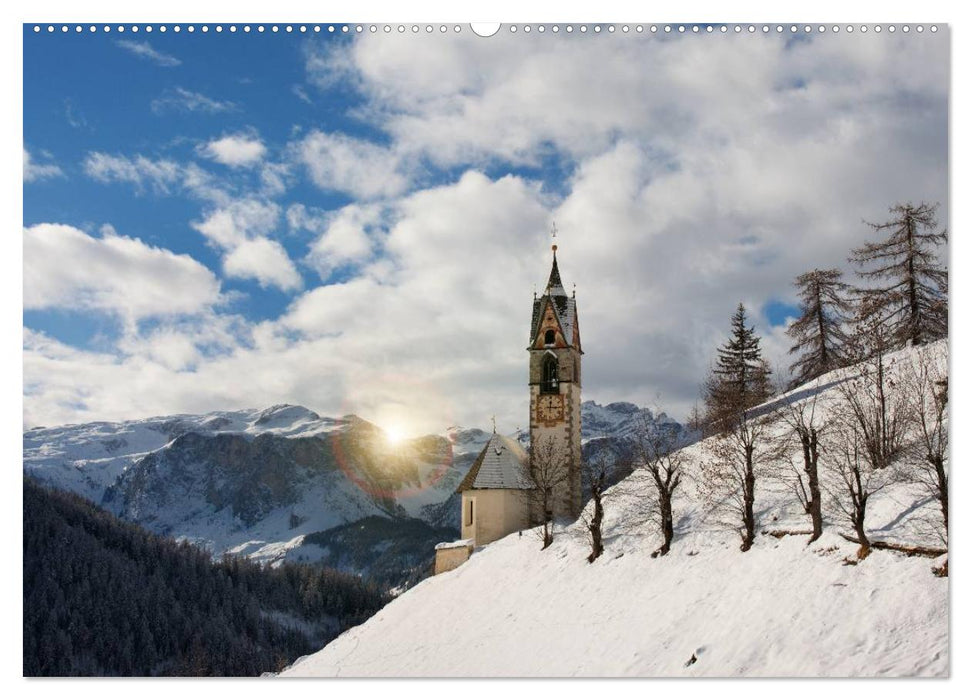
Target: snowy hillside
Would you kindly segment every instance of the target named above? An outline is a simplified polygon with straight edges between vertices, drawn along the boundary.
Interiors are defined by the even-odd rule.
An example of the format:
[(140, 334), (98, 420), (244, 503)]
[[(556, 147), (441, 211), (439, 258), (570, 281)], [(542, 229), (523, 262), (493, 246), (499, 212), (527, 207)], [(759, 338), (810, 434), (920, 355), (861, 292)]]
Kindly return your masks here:
[[(839, 535), (852, 530), (837, 514), (830, 497), (840, 487), (832, 473), (823, 468), (825, 530), (822, 538), (807, 546), (807, 535), (772, 536), (769, 531), (804, 530), (810, 525), (780, 462), (774, 474), (761, 477), (755, 494), (759, 535), (750, 551), (740, 552), (738, 533), (724, 526), (704, 508), (698, 481), (702, 464), (714, 457), (714, 437), (683, 449), (689, 479), (674, 500), (675, 538), (670, 555), (651, 558), (661, 539), (651, 517), (656, 501), (649, 475), (640, 469), (606, 493), (605, 555), (588, 565), (589, 544), (583, 520), (559, 528), (553, 545), (544, 552), (535, 533), (510, 536), (479, 549), (460, 568), (420, 582), (362, 625), (349, 631), (317, 653), (298, 661), (282, 675), (311, 676), (944, 676), (949, 673), (948, 579), (933, 575), (931, 559), (875, 549), (866, 559), (856, 559), (857, 546)], [(934, 504), (912, 484), (900, 482), (872, 496), (866, 527), (872, 539), (938, 546), (924, 525), (938, 515)], [(820, 417), (832, 412), (840, 399), (838, 386), (855, 376), (853, 368), (823, 376), (787, 395), (787, 401), (806, 402), (816, 395)], [(891, 356), (891, 386), (898, 387), (900, 374), (913, 360), (913, 349)], [(788, 429), (784, 420), (770, 414), (770, 434), (780, 438)], [(929, 351), (946, 364), (946, 346), (940, 342)]]

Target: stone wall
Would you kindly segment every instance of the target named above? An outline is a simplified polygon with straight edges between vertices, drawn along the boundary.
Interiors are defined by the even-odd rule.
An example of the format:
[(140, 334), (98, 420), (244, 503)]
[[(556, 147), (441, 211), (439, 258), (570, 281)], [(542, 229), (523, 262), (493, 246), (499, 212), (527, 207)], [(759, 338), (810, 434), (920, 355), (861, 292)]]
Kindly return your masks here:
[(455, 542), (437, 546), (435, 554), (434, 575), (455, 569), (469, 559), (473, 550), (474, 543), (467, 541)]

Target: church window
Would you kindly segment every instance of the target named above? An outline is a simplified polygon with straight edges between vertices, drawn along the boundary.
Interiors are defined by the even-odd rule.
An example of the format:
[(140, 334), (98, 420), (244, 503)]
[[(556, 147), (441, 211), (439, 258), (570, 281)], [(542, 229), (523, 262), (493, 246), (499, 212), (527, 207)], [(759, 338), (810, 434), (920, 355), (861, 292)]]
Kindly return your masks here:
[(552, 355), (546, 355), (543, 361), (542, 372), (541, 393), (558, 393), (558, 361), (556, 357)]
[(474, 500), (469, 499), (468, 503), (467, 514), (467, 520), (466, 525), (472, 525), (474, 521), (474, 511), (473, 513), (474, 505)]
[(550, 329), (545, 332), (545, 336), (544, 343), (547, 345), (553, 345), (555, 342), (555, 331), (552, 329)]

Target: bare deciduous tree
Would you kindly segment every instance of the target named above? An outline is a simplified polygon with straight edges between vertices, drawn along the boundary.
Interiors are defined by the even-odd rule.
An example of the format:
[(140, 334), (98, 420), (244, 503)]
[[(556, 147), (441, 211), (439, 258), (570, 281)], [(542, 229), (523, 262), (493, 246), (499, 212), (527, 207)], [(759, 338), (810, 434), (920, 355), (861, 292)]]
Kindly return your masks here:
[(907, 413), (901, 392), (893, 391), (889, 375), (895, 361), (885, 358), (889, 347), (885, 326), (870, 314), (858, 319), (852, 343), (852, 356), (856, 362), (857, 375), (846, 380), (839, 385), (838, 391), (842, 399), (847, 419), (855, 425), (870, 464), (876, 469), (887, 467), (899, 454), (903, 445)]
[(552, 544), (554, 535), (554, 515), (556, 499), (569, 482), (569, 464), (568, 455), (550, 436), (530, 446), (529, 455), (530, 474), (534, 487), (523, 492), (526, 499), (529, 516), (532, 523), (541, 526), (540, 533), (544, 550)]
[(947, 546), (949, 522), (948, 513), (948, 450), (949, 438), (947, 349), (941, 357), (922, 347), (903, 373), (902, 389), (917, 439), (907, 447), (912, 459), (912, 476), (939, 505), (942, 518), (942, 528), (936, 528), (943, 544)]
[(701, 466), (701, 479), (699, 487), (707, 510), (718, 518), (720, 522), (738, 530), (742, 540), (741, 551), (748, 551), (754, 543), (757, 524), (754, 509), (757, 480), (764, 472), (772, 446), (767, 431), (770, 420), (768, 416), (753, 417), (750, 411), (741, 411), (737, 419), (733, 420), (731, 428), (718, 435), (712, 447), (712, 458), (704, 461)]
[(861, 544), (856, 557), (861, 560), (868, 556), (871, 545), (865, 527), (868, 503), (871, 497), (894, 481), (892, 470), (874, 465), (870, 451), (866, 445), (866, 438), (851, 411), (832, 433), (834, 440), (827, 453), (832, 456), (827, 461), (827, 468), (835, 474), (834, 484), (827, 489), (838, 512), (850, 522), (856, 535), (856, 541)]
[(604, 516), (603, 501), (604, 492), (607, 488), (608, 470), (606, 455), (601, 454), (597, 459), (584, 465), (584, 469), (588, 471), (593, 511), (589, 518), (585, 518), (587, 529), (590, 535), (591, 551), (587, 561), (593, 563), (604, 552), (602, 529)]
[(797, 495), (812, 523), (812, 533), (809, 543), (813, 542), (821, 536), (823, 528), (822, 503), (819, 475), (819, 460), (821, 448), (821, 438), (827, 426), (821, 412), (817, 412), (818, 393), (814, 393), (811, 398), (803, 401), (788, 403), (781, 407), (780, 412), (783, 420), (790, 429), (789, 436), (797, 442), (802, 462), (798, 467), (790, 456), (789, 463), (794, 479), (794, 487)]
[(672, 502), (674, 494), (682, 480), (685, 458), (680, 450), (681, 444), (679, 435), (673, 431), (664, 430), (662, 426), (656, 426), (653, 430), (643, 421), (638, 427), (636, 438), (638, 457), (650, 475), (658, 496), (658, 514), (662, 540), (662, 545), (651, 555), (654, 557), (666, 555), (670, 550), (674, 534), (674, 522)]

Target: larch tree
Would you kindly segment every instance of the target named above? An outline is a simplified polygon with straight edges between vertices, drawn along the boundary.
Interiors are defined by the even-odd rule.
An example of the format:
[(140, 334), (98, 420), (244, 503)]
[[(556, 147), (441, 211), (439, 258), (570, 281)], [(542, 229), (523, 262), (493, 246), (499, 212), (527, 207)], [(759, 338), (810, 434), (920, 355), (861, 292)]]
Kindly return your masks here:
[(862, 308), (880, 323), (886, 325), (891, 341), (896, 345), (910, 344), (919, 345), (947, 335), (947, 271), (937, 256), (937, 248), (949, 239), (946, 230), (938, 231), (937, 212), (938, 204), (898, 204), (890, 208), (891, 220), (879, 224), (867, 223), (876, 232), (888, 236), (881, 241), (865, 243), (862, 247), (853, 250), (849, 261), (858, 266), (860, 276), (865, 280), (873, 282), (873, 286), (859, 290)]
[(785, 332), (795, 341), (788, 353), (800, 355), (790, 367), (794, 386), (807, 382), (843, 364), (843, 346), (846, 340), (844, 325), (851, 306), (846, 297), (851, 287), (842, 280), (842, 272), (837, 269), (815, 269), (797, 277), (795, 283), (800, 299), (800, 315)]

